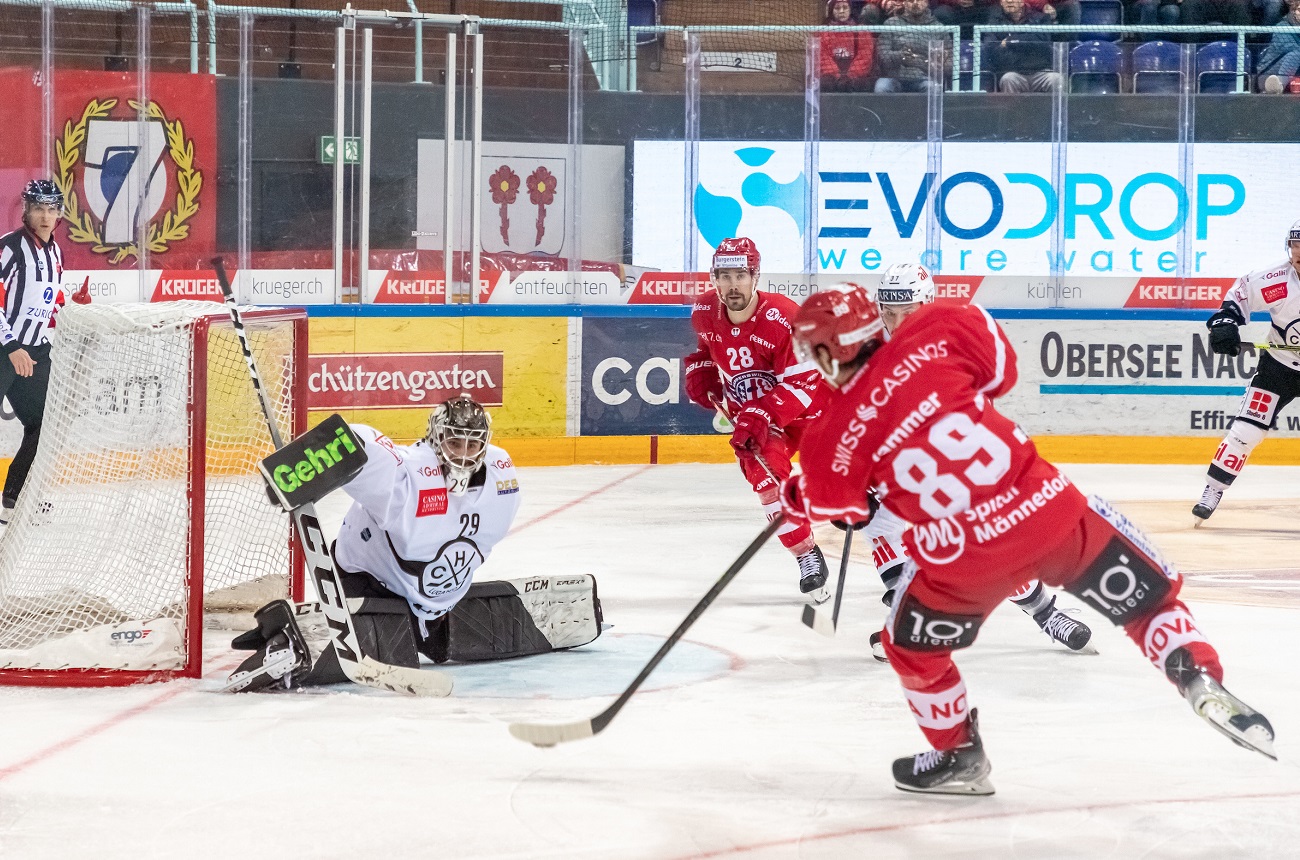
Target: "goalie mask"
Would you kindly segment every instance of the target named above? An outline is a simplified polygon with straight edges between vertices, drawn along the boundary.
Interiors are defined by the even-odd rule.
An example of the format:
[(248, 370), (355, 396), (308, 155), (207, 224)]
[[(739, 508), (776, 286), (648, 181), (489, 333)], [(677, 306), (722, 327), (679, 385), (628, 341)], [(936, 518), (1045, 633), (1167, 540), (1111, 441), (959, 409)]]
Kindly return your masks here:
[(454, 495), (463, 494), (468, 488), (470, 480), (483, 464), (491, 436), (491, 419), (484, 409), (467, 394), (461, 394), (437, 406), (430, 415), (426, 441), (438, 454), (449, 492)]

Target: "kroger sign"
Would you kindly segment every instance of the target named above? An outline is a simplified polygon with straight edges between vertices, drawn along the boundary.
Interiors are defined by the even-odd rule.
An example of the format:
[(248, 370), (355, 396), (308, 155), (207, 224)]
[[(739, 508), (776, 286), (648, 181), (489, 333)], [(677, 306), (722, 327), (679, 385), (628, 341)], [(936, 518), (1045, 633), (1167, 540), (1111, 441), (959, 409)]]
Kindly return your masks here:
[[(1295, 144), (1197, 144), (1193, 169), (1185, 183), (1177, 144), (1081, 143), (1062, 147), (1064, 164), (1053, 164), (1053, 147), (1046, 143), (952, 143), (942, 146), (938, 172), (928, 165), (926, 143), (872, 142), (824, 142), (818, 148), (814, 183), (809, 182), (803, 142), (700, 142), (696, 188), (685, 189), (681, 141), (636, 141), (634, 155), (633, 264), (667, 271), (683, 264), (685, 200), (692, 200), (696, 258), (702, 269), (717, 243), (728, 236), (746, 235), (757, 240), (767, 271), (803, 271), (806, 233), (815, 231), (816, 271), (852, 274), (878, 271), (897, 261), (919, 260), (945, 274), (1044, 276), (1058, 268), (1067, 275), (1233, 277), (1281, 258), (1280, 236), (1298, 213), (1270, 166), (1293, 159), (1300, 150)], [(811, 222), (804, 205), (811, 192), (816, 202)]]

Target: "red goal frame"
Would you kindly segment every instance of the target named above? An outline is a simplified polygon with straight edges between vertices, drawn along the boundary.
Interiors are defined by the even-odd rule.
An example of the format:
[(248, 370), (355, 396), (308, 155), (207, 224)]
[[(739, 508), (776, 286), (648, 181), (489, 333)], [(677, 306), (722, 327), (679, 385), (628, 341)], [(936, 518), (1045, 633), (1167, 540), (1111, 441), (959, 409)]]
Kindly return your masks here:
[[(177, 669), (125, 670), (94, 668), (34, 669), (22, 668), (0, 669), (0, 686), (117, 687), (187, 678), (201, 678), (203, 671), (204, 517), (203, 505), (206, 481), (208, 335), (213, 325), (232, 324), (226, 312), (215, 310), (196, 320), (192, 332), (188, 413), (190, 454), (187, 499), (189, 522), (185, 584), (188, 606), (185, 618), (185, 664)], [(240, 314), (247, 323), (289, 321), (294, 329), (291, 438), (305, 433), (307, 422), (307, 399), (308, 323), (306, 310), (302, 308), (274, 308), (244, 311)], [(290, 544), (289, 567), (290, 600), (303, 600), (305, 556), (291, 519), (286, 516)]]

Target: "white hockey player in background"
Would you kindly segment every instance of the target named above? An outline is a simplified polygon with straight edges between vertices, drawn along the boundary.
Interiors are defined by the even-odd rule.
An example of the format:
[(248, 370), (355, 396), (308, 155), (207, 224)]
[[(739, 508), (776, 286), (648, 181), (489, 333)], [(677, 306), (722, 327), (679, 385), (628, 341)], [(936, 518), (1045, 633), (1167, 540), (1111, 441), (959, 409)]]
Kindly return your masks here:
[[(350, 428), (367, 453), (366, 464), (342, 488), (353, 499), (332, 550), (341, 583), (348, 598), (363, 653), (388, 664), (418, 667), (420, 653), (434, 662), (492, 660), (547, 652), (589, 643), (601, 633), (601, 610), (592, 575), (535, 576), (518, 580), (473, 581), (495, 547), (508, 534), (519, 507), (519, 478), (506, 450), (491, 444), (490, 417), (468, 394), (462, 394), (434, 408), (425, 438), (409, 446), (397, 446), (375, 428), (353, 423)], [(282, 600), (258, 610), (259, 627), (235, 639), (234, 647), (257, 651), (233, 674), (227, 688), (240, 691), (344, 681), (316, 603), (301, 604), (290, 613)]]
[[(876, 292), (876, 302), (887, 334), (891, 336), (907, 318), (924, 305), (935, 302), (936, 290), (933, 278), (924, 266), (900, 262), (889, 267), (882, 276)], [(890, 607), (899, 580), (909, 565), (915, 566), (909, 557), (903, 539), (908, 523), (884, 508), (878, 508), (862, 532), (872, 540), (873, 562), (886, 588), (882, 601)], [(1056, 600), (1037, 579), (1032, 579), (1008, 599), (1030, 617), (1052, 639), (1075, 651), (1086, 649), (1091, 637), (1091, 628), (1056, 608)], [(877, 631), (869, 637), (873, 655), (879, 661), (886, 662), (881, 632)]]
[(1220, 308), (1207, 322), (1211, 350), (1220, 355), (1238, 356), (1241, 349), (1240, 327), (1248, 322), (1253, 312), (1268, 312), (1270, 316), (1269, 344), (1276, 347), (1260, 354), (1256, 371), (1224, 438), (1209, 465), (1206, 486), (1199, 501), (1192, 507), (1198, 525), (1213, 514), (1226, 491), (1243, 469), (1250, 454), (1271, 429), (1275, 429), (1279, 412), (1300, 394), (1300, 353), (1292, 350), (1300, 348), (1300, 220), (1289, 228), (1284, 244), (1289, 259), (1273, 267), (1253, 272), (1238, 279), (1226, 294)]

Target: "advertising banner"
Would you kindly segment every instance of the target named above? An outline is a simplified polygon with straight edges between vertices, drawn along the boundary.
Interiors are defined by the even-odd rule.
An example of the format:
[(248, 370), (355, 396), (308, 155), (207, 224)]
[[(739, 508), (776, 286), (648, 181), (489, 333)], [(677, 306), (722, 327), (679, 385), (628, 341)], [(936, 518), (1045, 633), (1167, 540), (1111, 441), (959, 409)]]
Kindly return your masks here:
[[(107, 269), (136, 266), (140, 255), (136, 225), (142, 219), (148, 220), (148, 253), (157, 266), (184, 268), (211, 254), (215, 247), (216, 197), (216, 116), (214, 75), (155, 73), (148, 75), (148, 100), (143, 123), (138, 118), (139, 82), (135, 74), (58, 69), (53, 72), (54, 145), (53, 178), (64, 194), (66, 214), (56, 234), (68, 269)], [(40, 147), (44, 90), (38, 73), (19, 68), (0, 71), (9, 122), (5, 145), (0, 152), (0, 201), (14, 201), (10, 229), (19, 225), (17, 200), (24, 183), (40, 173), (43, 159)], [(32, 134), (17, 134), (17, 129), (30, 129)]]
[[(1097, 319), (1000, 319), (1018, 354), (1019, 383), (998, 405), (1032, 434), (1142, 436), (1222, 436), (1256, 368), (1259, 356), (1250, 343), (1252, 336), (1263, 337), (1262, 325), (1254, 324), (1243, 329), (1243, 352), (1236, 358), (1211, 353), (1205, 328), (1199, 322)], [(1300, 413), (1280, 415), (1277, 436), (1300, 437)]]
[(504, 436), (565, 436), (568, 374), (568, 320), (564, 318), (368, 317), (315, 317), (309, 320), (308, 407), (317, 416), (338, 410), (346, 419), (373, 425), (396, 440), (409, 441), (424, 437), (432, 407), (464, 391), (492, 409), (493, 431)]
[(580, 434), (585, 436), (626, 435), (702, 434), (714, 432), (713, 415), (689, 401), (684, 392), (682, 358), (696, 349), (696, 338), (687, 318), (649, 319), (613, 319), (589, 318), (582, 320), (581, 393)]
[[(701, 141), (699, 145), (699, 181), (692, 193), (697, 258), (703, 267), (720, 239), (735, 235), (754, 237), (770, 271), (797, 271), (803, 267), (804, 232), (815, 229), (819, 273), (877, 273), (896, 261), (921, 261), (946, 276), (1011, 277), (1020, 282), (1048, 276), (1057, 265), (1067, 278), (1126, 280), (1130, 288), (1138, 279), (1233, 278), (1281, 257), (1279, 241), (1294, 215), (1286, 184), (1277, 182), (1273, 166), (1300, 155), (1298, 144), (1196, 144), (1193, 174), (1184, 181), (1176, 143), (1080, 143), (1067, 145), (1064, 185), (1054, 188), (1050, 143), (948, 143), (943, 146), (941, 174), (928, 173), (925, 142), (822, 141), (819, 148), (815, 225), (805, 223), (803, 202), (810, 191), (802, 142)], [(681, 267), (685, 203), (683, 142), (640, 140), (634, 144), (633, 207), (633, 264), (668, 270)], [(927, 197), (935, 190), (939, 248), (926, 253)], [(1040, 297), (1047, 302), (1089, 302), (1081, 283), (1077, 293)], [(1062, 243), (1052, 247), (1058, 224)]]
[[(484, 253), (531, 254), (566, 259), (575, 257), (578, 249), (586, 259), (619, 260), (623, 255), (623, 228), (624, 146), (582, 145), (578, 151), (568, 145), (529, 142), (485, 141), (482, 145), (481, 170), (482, 181), (481, 238)], [(443, 246), (444, 148), (442, 140), (420, 139), (417, 150), (417, 248), (441, 251)], [(461, 233), (455, 237), (456, 248), (469, 247), (468, 217), (464, 217)], [(574, 206), (580, 214), (581, 237), (571, 235)], [(467, 183), (470, 173), (467, 164), (460, 174)], [(577, 164), (573, 163), (576, 152), (581, 152)]]

